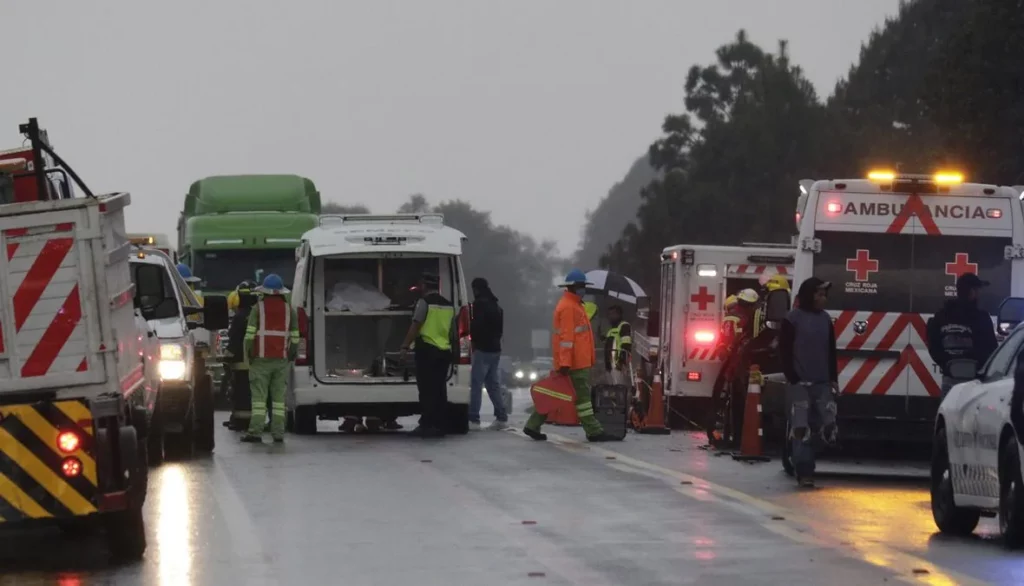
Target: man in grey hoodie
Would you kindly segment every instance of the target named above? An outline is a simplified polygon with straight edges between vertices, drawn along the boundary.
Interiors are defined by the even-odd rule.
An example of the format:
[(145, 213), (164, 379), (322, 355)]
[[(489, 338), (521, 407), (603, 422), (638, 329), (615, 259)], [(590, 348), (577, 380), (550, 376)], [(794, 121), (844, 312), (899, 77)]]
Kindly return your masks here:
[(798, 292), (796, 304), (782, 323), (779, 339), (779, 347), (784, 372), (790, 385), (787, 391), (792, 447), (792, 459), (798, 483), (802, 487), (814, 487), (815, 449), (812, 440), (819, 433), (826, 443), (834, 442), (837, 432), (834, 394), (838, 393), (838, 374), (835, 333), (831, 317), (824, 309), (831, 284), (812, 276), (802, 283)]

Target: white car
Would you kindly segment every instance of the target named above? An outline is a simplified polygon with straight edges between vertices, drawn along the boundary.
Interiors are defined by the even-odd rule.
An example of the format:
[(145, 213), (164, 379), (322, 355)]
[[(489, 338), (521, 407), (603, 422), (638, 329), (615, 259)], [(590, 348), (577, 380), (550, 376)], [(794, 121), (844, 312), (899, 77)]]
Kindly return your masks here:
[(1020, 325), (1024, 299), (1011, 298), (1004, 301), (999, 310), (998, 331), (1007, 336), (973, 380), (954, 386), (942, 402), (936, 420), (932, 453), (931, 482), (931, 503), (935, 523), (943, 533), (966, 535), (973, 532), (981, 516), (998, 516), (1000, 532), (1010, 546), (1024, 545), (1024, 482), (1022, 478), (1022, 446), (1011, 422), (1010, 407), (1015, 375), (1024, 345), (1024, 325)]

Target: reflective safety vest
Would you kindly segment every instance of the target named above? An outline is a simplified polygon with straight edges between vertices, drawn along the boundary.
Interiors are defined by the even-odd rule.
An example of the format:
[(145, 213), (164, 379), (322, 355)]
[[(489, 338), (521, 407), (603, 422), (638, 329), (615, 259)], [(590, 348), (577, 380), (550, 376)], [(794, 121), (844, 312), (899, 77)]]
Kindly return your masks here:
[(452, 346), (451, 341), (451, 334), (455, 313), (453, 303), (438, 293), (428, 293), (423, 299), (427, 304), (427, 314), (419, 333), (419, 339), (428, 344), (443, 351), (450, 351)]
[(606, 340), (611, 340), (611, 351), (610, 364), (614, 367), (618, 365), (619, 358), (622, 351), (627, 350), (627, 346), (631, 347), (632, 343), (631, 330), (630, 324), (626, 322), (621, 322), (616, 326), (611, 328), (606, 335)]
[[(286, 300), (281, 296), (267, 296), (259, 301), (253, 311), (246, 332), (246, 338), (252, 340), (252, 357), (275, 359), (287, 359), (289, 355), (289, 344), (299, 344), (299, 334), (297, 320), (292, 320), (292, 312)], [(257, 319), (255, 325), (252, 319), (253, 314)]]
[(586, 301), (588, 302), (584, 302), (584, 307), (588, 320), (592, 320), (597, 312), (598, 308), (597, 304), (591, 301)]

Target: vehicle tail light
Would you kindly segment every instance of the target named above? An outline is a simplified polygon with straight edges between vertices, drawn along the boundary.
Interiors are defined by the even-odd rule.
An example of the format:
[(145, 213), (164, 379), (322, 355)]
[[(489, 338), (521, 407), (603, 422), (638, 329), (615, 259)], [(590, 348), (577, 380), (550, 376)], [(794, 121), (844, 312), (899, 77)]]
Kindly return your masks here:
[(687, 371), (686, 374), (686, 380), (690, 382), (700, 382), (702, 379), (702, 373), (695, 371)]
[(76, 433), (71, 431), (60, 432), (57, 438), (57, 445), (61, 452), (68, 454), (76, 452), (80, 446), (80, 439)]
[(470, 306), (462, 306), (459, 311), (457, 321), (459, 349), (459, 364), (466, 365), (471, 364), (471, 336), (470, 332), (471, 316), (471, 311)]
[(700, 344), (713, 344), (716, 338), (716, 333), (711, 330), (703, 330), (695, 332), (694, 337), (694, 341)]
[(300, 366), (308, 366), (308, 350), (310, 346), (309, 335), (310, 337), (310, 330), (308, 317), (304, 308), (297, 308), (298, 324), (300, 338), (295, 365)]
[(61, 467), (63, 475), (67, 478), (73, 478), (79, 476), (82, 470), (82, 464), (80, 460), (74, 457), (68, 457), (63, 460)]

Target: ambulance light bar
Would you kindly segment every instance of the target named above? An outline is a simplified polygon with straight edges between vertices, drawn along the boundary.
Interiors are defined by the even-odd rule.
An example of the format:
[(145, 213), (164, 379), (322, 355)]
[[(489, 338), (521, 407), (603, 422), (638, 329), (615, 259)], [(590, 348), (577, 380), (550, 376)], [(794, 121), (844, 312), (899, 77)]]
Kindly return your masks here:
[(898, 181), (904, 181), (919, 182), (930, 181), (938, 185), (958, 185), (964, 183), (964, 174), (954, 171), (939, 171), (932, 175), (914, 174), (902, 174), (889, 170), (873, 170), (868, 173), (868, 179), (875, 182), (882, 183), (890, 183)]

